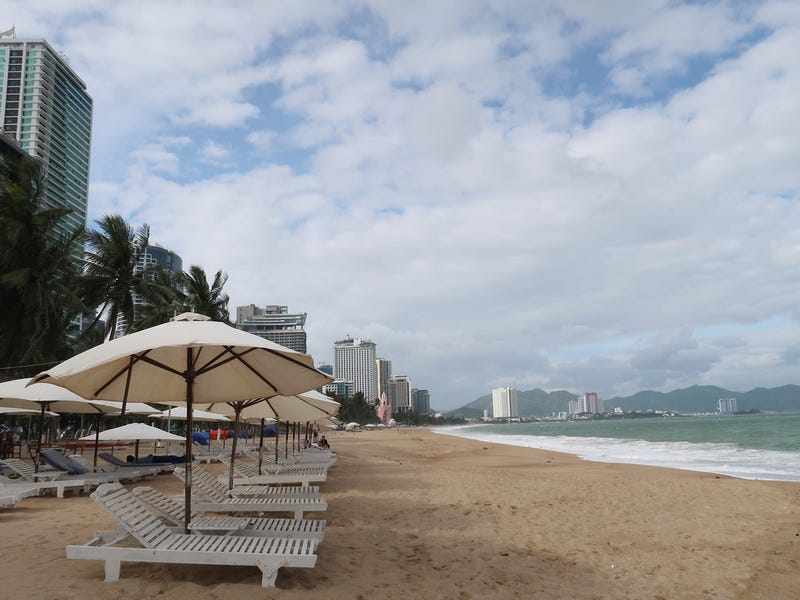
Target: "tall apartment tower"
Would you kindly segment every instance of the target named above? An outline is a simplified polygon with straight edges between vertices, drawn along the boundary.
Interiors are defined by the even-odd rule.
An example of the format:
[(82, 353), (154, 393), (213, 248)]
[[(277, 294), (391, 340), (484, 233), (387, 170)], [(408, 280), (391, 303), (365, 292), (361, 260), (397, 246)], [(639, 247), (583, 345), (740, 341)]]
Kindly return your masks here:
[(251, 304), (244, 306), (237, 306), (236, 327), (301, 353), (307, 353), (307, 335), (304, 329), (307, 313), (298, 313), (290, 314), (286, 305), (268, 305), (263, 308)]
[(93, 102), (86, 90), (86, 85), (70, 67), (66, 57), (56, 52), (44, 39), (0, 39), (0, 113), (3, 132), (17, 141), (27, 154), (41, 161), (46, 179), (45, 202), (48, 207), (66, 207), (73, 210), (58, 224), (57, 233), (63, 236), (86, 224)]
[(389, 384), (392, 391), (391, 397), (394, 403), (391, 407), (393, 413), (407, 412), (413, 410), (411, 390), (412, 392), (410, 378), (404, 375), (396, 375), (391, 378)]
[(587, 392), (578, 397), (579, 408), (578, 412), (583, 413), (599, 414), (603, 412), (603, 408), (602, 401), (595, 392)]
[[(178, 274), (183, 272), (182, 262), (182, 258), (174, 252), (159, 245), (148, 245), (140, 256), (138, 261), (134, 268), (134, 274), (140, 274), (159, 266), (169, 273)], [(133, 294), (134, 313), (136, 316), (140, 309), (148, 304), (144, 297), (137, 293)], [(124, 335), (128, 325), (120, 314), (117, 320), (117, 335)], [(152, 274), (150, 278), (152, 281)]]
[(391, 400), (389, 383), (392, 376), (392, 366), (391, 361), (383, 358), (376, 358), (376, 364), (377, 376), (378, 380), (377, 387), (377, 394), (380, 399), (381, 394), (385, 393), (391, 406), (394, 406)]
[(514, 418), (519, 416), (518, 411), (517, 390), (510, 387), (493, 388), (492, 393), (493, 418)]
[(334, 347), (334, 373), (336, 378), (353, 382), (353, 393), (362, 392), (366, 401), (372, 403), (379, 397), (377, 388), (376, 345), (370, 341), (349, 337), (335, 342)]
[(430, 413), (430, 402), (429, 391), (425, 389), (412, 389), (412, 408), (415, 413), (419, 415), (426, 415)]

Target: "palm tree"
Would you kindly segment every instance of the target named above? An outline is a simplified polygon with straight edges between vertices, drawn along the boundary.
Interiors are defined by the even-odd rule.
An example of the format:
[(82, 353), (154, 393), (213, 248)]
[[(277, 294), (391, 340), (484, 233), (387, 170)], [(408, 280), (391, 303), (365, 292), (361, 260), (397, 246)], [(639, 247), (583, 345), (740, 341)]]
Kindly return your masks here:
[(173, 273), (165, 269), (160, 265), (155, 265), (142, 283), (142, 294), (144, 303), (136, 307), (136, 320), (130, 330), (137, 331), (167, 322), (174, 316), (180, 312), (187, 296), (183, 291), (184, 273)]
[(113, 339), (117, 332), (117, 317), (121, 317), (129, 328), (135, 323), (134, 294), (141, 294), (145, 286), (145, 270), (137, 271), (136, 266), (146, 249), (149, 239), (149, 225), (143, 225), (135, 232), (120, 215), (107, 215), (97, 221), (98, 229), (88, 232), (83, 284), (84, 297), (95, 305), (101, 306), (98, 316), (105, 314), (106, 318), (105, 332), (109, 339)]
[[(32, 160), (14, 162), (2, 160), (0, 164), (0, 307), (0, 366), (17, 366), (32, 362), (42, 363), (63, 359), (68, 352), (67, 331), (71, 321), (85, 308), (75, 292), (78, 266), (72, 251), (82, 238), (83, 231), (81, 227), (65, 236), (56, 234), (56, 227), (72, 209), (61, 207), (46, 207), (44, 200), (44, 179), (40, 164)], [(15, 373), (21, 376), (28, 374), (24, 368)]]
[(204, 269), (196, 265), (192, 265), (189, 272), (183, 273), (183, 279), (186, 290), (186, 294), (183, 304), (185, 310), (202, 314), (208, 316), (211, 320), (229, 323), (230, 317), (228, 308), (229, 296), (222, 290), (228, 278), (227, 274), (220, 270), (215, 275), (213, 283), (210, 287)]

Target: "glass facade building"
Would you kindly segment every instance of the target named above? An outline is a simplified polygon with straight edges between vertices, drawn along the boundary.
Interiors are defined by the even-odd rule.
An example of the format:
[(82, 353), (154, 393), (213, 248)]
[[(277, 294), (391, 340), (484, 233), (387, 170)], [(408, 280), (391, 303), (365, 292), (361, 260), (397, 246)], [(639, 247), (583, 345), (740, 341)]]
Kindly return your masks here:
[(3, 133), (17, 141), (27, 154), (41, 161), (46, 179), (45, 202), (49, 207), (67, 207), (73, 211), (60, 222), (58, 233), (66, 236), (78, 226), (85, 226), (87, 210), (93, 101), (86, 91), (86, 85), (70, 67), (65, 57), (58, 53), (44, 40), (0, 39), (0, 113)]

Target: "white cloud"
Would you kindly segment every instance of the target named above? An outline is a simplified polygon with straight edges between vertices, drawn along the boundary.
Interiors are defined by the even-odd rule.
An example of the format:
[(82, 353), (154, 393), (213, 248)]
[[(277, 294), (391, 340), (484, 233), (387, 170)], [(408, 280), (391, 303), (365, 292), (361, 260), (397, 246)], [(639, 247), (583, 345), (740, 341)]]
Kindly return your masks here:
[[(607, 398), (649, 387), (668, 389), (702, 382), (737, 389), (795, 382), (800, 263), (798, 195), (800, 68), (795, 58), (800, 15), (792, 3), (764, 1), (751, 9), (730, 3), (527, 2), (459, 2), (405, 5), (389, 2), (275, 5), (245, 1), (235, 11), (220, 3), (44, 4), (17, 6), (17, 30), (47, 37), (65, 49), (96, 100), (90, 211), (94, 217), (113, 211), (151, 227), (153, 240), (176, 250), (189, 264), (228, 271), (232, 304), (276, 304), (308, 313), (309, 349), (318, 360), (332, 360), (332, 342), (346, 334), (372, 338), (397, 372), (409, 375), (415, 387), (430, 388), (434, 408), (458, 407), (499, 384), (579, 391), (595, 389)], [(594, 82), (575, 80), (589, 51), (600, 53)], [(681, 83), (698, 57), (709, 69)], [(736, 332), (722, 336), (696, 333), (724, 327)], [(667, 86), (660, 101), (651, 95), (655, 84)]]

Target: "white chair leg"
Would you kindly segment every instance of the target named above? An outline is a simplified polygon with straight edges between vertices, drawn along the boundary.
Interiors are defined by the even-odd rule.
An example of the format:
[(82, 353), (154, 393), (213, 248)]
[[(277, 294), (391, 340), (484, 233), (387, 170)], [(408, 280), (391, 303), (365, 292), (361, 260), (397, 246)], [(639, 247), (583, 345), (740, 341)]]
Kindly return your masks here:
[(106, 559), (105, 564), (105, 582), (111, 582), (118, 581), (120, 575), (120, 571), (121, 561), (117, 560), (110, 559)]

